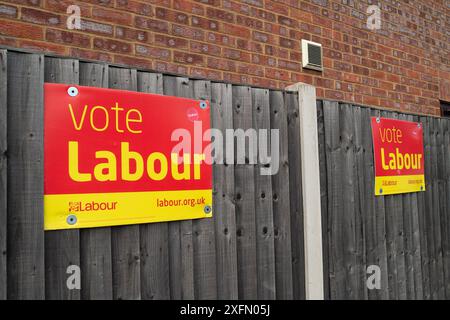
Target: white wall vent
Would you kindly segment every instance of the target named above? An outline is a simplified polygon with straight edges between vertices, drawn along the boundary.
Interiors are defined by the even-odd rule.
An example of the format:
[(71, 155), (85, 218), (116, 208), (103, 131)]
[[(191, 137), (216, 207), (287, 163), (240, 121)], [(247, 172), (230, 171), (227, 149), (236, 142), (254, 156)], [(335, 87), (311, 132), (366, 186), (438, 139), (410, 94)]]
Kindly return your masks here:
[(323, 71), (322, 46), (321, 44), (303, 39), (301, 40), (302, 46), (302, 62), (303, 68), (316, 70), (319, 71)]

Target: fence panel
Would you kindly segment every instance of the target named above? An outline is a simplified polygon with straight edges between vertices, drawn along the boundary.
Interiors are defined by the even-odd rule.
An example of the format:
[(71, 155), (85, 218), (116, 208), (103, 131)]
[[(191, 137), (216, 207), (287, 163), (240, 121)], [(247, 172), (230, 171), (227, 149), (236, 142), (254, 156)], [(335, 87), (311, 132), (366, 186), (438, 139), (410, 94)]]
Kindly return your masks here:
[[(69, 59), (49, 58), (39, 55), (0, 51), (0, 298), (35, 299), (305, 299), (302, 187), (300, 164), (298, 95), (292, 93), (183, 78)], [(450, 299), (450, 196), (450, 147), (449, 120), (384, 111), (330, 101), (317, 101), (321, 182), (325, 299)], [(220, 161), (213, 166), (213, 218), (209, 219), (76, 230), (43, 232), (43, 87), (44, 81), (103, 87), (210, 100), (212, 127), (220, 129), (224, 140), (230, 142), (225, 149), (214, 151)], [(427, 192), (377, 197), (373, 193), (374, 167), (370, 116), (380, 116), (423, 122)], [(279, 129), (279, 169), (274, 176), (260, 174), (270, 166), (253, 163), (258, 147), (247, 142), (244, 149), (239, 140), (252, 135), (251, 129)], [(373, 291), (366, 287), (366, 268), (372, 265), (380, 266), (382, 288)], [(68, 290), (66, 268), (72, 264), (81, 266), (81, 290)], [(243, 129), (241, 133), (226, 134), (225, 129)], [(257, 134), (255, 141), (263, 144), (265, 136)], [(243, 151), (243, 164), (235, 164)], [(272, 155), (269, 142), (267, 155)]]

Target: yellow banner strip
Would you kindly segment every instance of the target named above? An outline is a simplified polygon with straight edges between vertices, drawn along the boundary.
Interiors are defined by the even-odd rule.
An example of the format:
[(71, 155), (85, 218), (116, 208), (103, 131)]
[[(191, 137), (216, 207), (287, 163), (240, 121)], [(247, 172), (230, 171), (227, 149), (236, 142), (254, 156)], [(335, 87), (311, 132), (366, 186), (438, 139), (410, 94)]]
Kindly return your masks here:
[(148, 192), (102, 193), (86, 194), (44, 195), (44, 230), (72, 229), (123, 225), (203, 218), (212, 217), (212, 189), (202, 190), (164, 191)]
[(375, 177), (375, 195), (384, 195), (404, 193), (414, 192), (425, 191), (425, 179), (424, 175), (406, 175), (402, 176), (381, 176)]

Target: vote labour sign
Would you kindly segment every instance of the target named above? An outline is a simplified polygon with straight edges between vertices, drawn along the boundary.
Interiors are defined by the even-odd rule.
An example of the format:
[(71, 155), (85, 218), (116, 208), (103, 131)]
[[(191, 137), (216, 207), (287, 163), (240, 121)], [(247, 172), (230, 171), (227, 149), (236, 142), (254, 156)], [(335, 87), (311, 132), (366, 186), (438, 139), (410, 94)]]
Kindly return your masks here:
[(210, 127), (210, 104), (205, 101), (126, 91), (45, 83), (45, 172), (44, 195), (45, 229), (50, 230), (120, 225), (212, 217), (212, 177), (211, 156), (203, 152), (211, 140), (207, 132)]
[(374, 117), (371, 119), (374, 150), (375, 168), (375, 194), (380, 195), (395, 194), (421, 191), (425, 191), (424, 162), (423, 137), (423, 129), (420, 123), (383, 118), (378, 118)]

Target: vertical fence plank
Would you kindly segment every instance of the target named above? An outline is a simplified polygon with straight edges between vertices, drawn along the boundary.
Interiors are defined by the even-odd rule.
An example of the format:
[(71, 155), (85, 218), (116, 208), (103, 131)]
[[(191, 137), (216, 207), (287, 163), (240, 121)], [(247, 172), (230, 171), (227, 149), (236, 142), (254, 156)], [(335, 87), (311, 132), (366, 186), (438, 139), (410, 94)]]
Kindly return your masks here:
[(212, 83), (212, 90), (211, 106), (212, 120), (212, 127), (218, 129), (222, 133), (224, 146), (223, 150), (215, 150), (215, 156), (216, 162), (213, 168), (214, 183), (213, 202), (214, 207), (213, 211), (213, 215), (215, 223), (216, 245), (216, 266), (218, 299), (238, 299), (238, 289), (236, 239), (236, 213), (234, 191), (234, 165), (225, 163), (224, 161), (227, 150), (227, 145), (225, 141), (226, 130), (233, 128), (232, 86), (228, 84)]
[[(429, 234), (427, 213), (426, 206), (426, 201), (428, 190), (428, 188), (426, 192), (420, 192), (417, 197), (418, 203), (418, 212), (420, 232), (421, 258), (422, 273), (423, 283), (423, 298), (429, 301), (432, 297), (431, 289), (431, 258), (429, 254), (429, 246), (430, 248), (429, 239)], [(428, 146), (428, 136), (427, 132), (428, 128), (425, 117), (421, 117), (416, 120), (420, 121), (423, 127), (424, 151), (426, 189), (428, 187), (427, 162), (427, 156), (426, 156), (429, 151)]]
[(442, 179), (442, 172), (440, 169), (440, 164), (439, 145), (441, 142), (441, 135), (439, 131), (439, 124), (437, 118), (429, 118), (431, 133), (431, 173), (433, 189), (432, 190), (432, 196), (434, 208), (432, 213), (433, 217), (435, 246), (435, 254), (437, 273), (437, 299), (445, 299), (444, 271), (442, 254), (441, 215), (442, 198), (440, 198), (440, 187)]
[(284, 100), (283, 92), (279, 91), (270, 91), (270, 118), (271, 128), (279, 131), (279, 165), (278, 172), (272, 176), (274, 237), (275, 263), (276, 291), (276, 299), (287, 300), (293, 299), (293, 289), (291, 240), (290, 211), (290, 203), (289, 184), (285, 182), (289, 180), (288, 128), (287, 118), (288, 116)]
[(357, 221), (357, 204), (355, 198), (355, 186), (357, 178), (355, 174), (355, 158), (354, 153), (355, 143), (354, 130), (353, 125), (355, 121), (354, 114), (351, 106), (343, 104), (339, 106), (340, 110), (341, 125), (340, 129), (341, 145), (342, 177), (341, 191), (343, 194), (343, 210), (344, 214), (342, 218), (342, 226), (344, 253), (344, 263), (347, 280), (346, 287), (346, 297), (349, 299), (358, 299), (358, 294), (359, 283), (358, 274), (358, 252), (357, 244), (359, 223)]
[(450, 195), (450, 130), (450, 119), (440, 119), (441, 125), (441, 133), (443, 136), (443, 160), (440, 164), (443, 166), (444, 184), (442, 201), (443, 207), (443, 214), (445, 217), (445, 222), (443, 225), (444, 230), (443, 235), (443, 253), (444, 255), (443, 260), (445, 276), (445, 285), (446, 299), (450, 299)]
[(345, 290), (347, 281), (346, 272), (344, 264), (344, 243), (342, 227), (343, 215), (344, 215), (343, 206), (343, 198), (341, 181), (342, 181), (341, 144), (341, 140), (340, 117), (339, 106), (337, 102), (324, 101), (323, 109), (324, 111), (325, 135), (327, 158), (328, 203), (329, 255), (330, 299), (345, 299), (347, 295)]
[(329, 265), (329, 254), (328, 225), (328, 207), (327, 184), (327, 165), (326, 158), (327, 160), (325, 137), (325, 127), (323, 109), (323, 101), (319, 100), (317, 102), (318, 135), (319, 149), (320, 182), (321, 194), (322, 229), (322, 239), (323, 261), (324, 285), (324, 299), (329, 301), (330, 297)]
[[(193, 253), (192, 224), (191, 220), (175, 222), (169, 223), (169, 241), (170, 263), (170, 290), (172, 299), (194, 299), (195, 295), (194, 290), (194, 276)], [(167, 95), (183, 97), (193, 97), (193, 86), (189, 79), (180, 77), (165, 76), (163, 80), (164, 82), (164, 94)]]
[[(140, 281), (140, 255), (139, 225), (131, 225), (127, 226), (111, 227), (112, 249), (113, 292), (114, 299), (126, 299), (128, 300), (141, 298)], [(120, 89), (137, 91), (137, 72), (133, 69), (109, 68), (109, 87), (113, 89)]]
[[(170, 299), (169, 259), (168, 223), (160, 223), (144, 224), (140, 225), (140, 244), (141, 264), (140, 268), (141, 274), (141, 293), (142, 299), (151, 300)], [(163, 94), (163, 78), (162, 74), (143, 72), (138, 72), (138, 91), (149, 93)]]
[(292, 253), (293, 291), (293, 297), (296, 301), (305, 299), (305, 261), (303, 221), (302, 183), (301, 166), (300, 135), (299, 137), (300, 127), (299, 116), (298, 95), (294, 93), (285, 93), (285, 104), (288, 116), (288, 125), (289, 161), (289, 180), (290, 202), (291, 243)]
[(435, 252), (435, 233), (433, 219), (433, 213), (435, 209), (433, 198), (433, 186), (434, 188), (432, 173), (432, 159), (431, 155), (432, 151), (432, 147), (431, 143), (433, 130), (431, 120), (426, 117), (421, 118), (424, 126), (423, 130), (424, 134), (425, 170), (426, 185), (424, 214), (425, 215), (424, 228), (427, 235), (427, 239), (429, 263), (430, 285), (430, 299), (437, 299), (438, 295), (437, 290), (438, 285), (437, 274), (437, 264)]
[[(366, 120), (367, 129), (370, 130), (370, 152), (367, 156), (372, 160), (371, 177), (372, 177), (370, 186), (373, 197), (375, 197), (375, 205), (373, 221), (374, 235), (376, 250), (376, 260), (377, 264), (380, 268), (381, 276), (381, 286), (380, 293), (376, 298), (385, 300), (389, 299), (389, 276), (387, 244), (386, 217), (386, 213), (385, 196), (374, 196), (374, 172), (373, 155), (374, 153), (370, 120)], [(370, 116), (380, 117), (382, 113), (378, 110), (370, 110)], [(369, 146), (369, 141), (365, 143)]]
[[(81, 248), (81, 259), (82, 281), (81, 298), (88, 300), (109, 300), (113, 298), (112, 279), (111, 237), (111, 227), (102, 227), (100, 228), (84, 229), (80, 230)], [(80, 63), (80, 85), (108, 88), (108, 66), (104, 64), (86, 63)]]
[[(236, 224), (238, 260), (238, 279), (239, 299), (257, 299), (257, 277), (256, 236), (255, 203), (254, 167), (249, 162), (250, 152), (250, 148), (245, 148), (245, 144), (241, 143), (241, 147), (246, 149), (246, 164), (238, 164), (235, 160), (235, 181), (236, 203)], [(252, 128), (252, 96), (250, 87), (242, 86), (233, 86), (233, 114), (234, 128), (245, 130)]]
[(355, 240), (355, 254), (356, 264), (355, 271), (357, 285), (355, 299), (368, 300), (368, 295), (366, 281), (366, 245), (365, 241), (366, 227), (365, 221), (366, 207), (365, 208), (366, 202), (369, 206), (371, 198), (366, 192), (366, 184), (364, 178), (364, 162), (363, 131), (363, 122), (362, 107), (352, 105), (348, 106), (353, 110), (354, 123), (353, 127), (354, 133), (354, 150), (354, 171), (355, 175), (353, 188), (355, 196), (355, 228), (354, 232)]
[(14, 53), (8, 52), (8, 69), (13, 71), (8, 73), (7, 85), (8, 125), (7, 131), (8, 141), (8, 213), (7, 217), (8, 259), (7, 263), (8, 289), (7, 295), (9, 299), (45, 299), (44, 252), (43, 199), (43, 94), (44, 72), (44, 59), (42, 55)]
[[(271, 145), (274, 141), (269, 142), (270, 136), (270, 101), (269, 90), (265, 89), (256, 89), (252, 89), (253, 121), (253, 127), (257, 130), (258, 136), (258, 161), (254, 171), (255, 185), (255, 205), (256, 219), (257, 261), (258, 293), (258, 299), (274, 300), (276, 296), (275, 271), (274, 232), (273, 213), (273, 197), (271, 179), (271, 175), (263, 175), (261, 170), (265, 169), (265, 164), (270, 154)], [(267, 137), (261, 137), (261, 130), (268, 130)], [(267, 147), (265, 151), (261, 146), (264, 142)]]
[[(45, 279), (46, 299), (63, 300), (80, 300), (80, 290), (76, 289), (70, 290), (67, 286), (66, 282), (68, 275), (66, 272), (68, 267), (72, 265), (80, 266), (80, 234), (78, 229), (71, 230), (58, 230), (45, 232)], [(50, 83), (79, 84), (79, 64), (78, 60), (47, 57), (45, 59), (45, 68), (44, 81)]]
[[(193, 231), (194, 272), (195, 298), (197, 299), (206, 300), (217, 299), (217, 280), (216, 269), (214, 265), (216, 262), (216, 254), (215, 235), (214, 222), (213, 218), (206, 218), (192, 221)], [(194, 99), (211, 101), (211, 83), (208, 81), (196, 80), (194, 83)], [(215, 214), (213, 211), (213, 217)]]
[(0, 50), (0, 300), (5, 300), (7, 297), (7, 159), (6, 155), (7, 149), (7, 54), (6, 50)]

